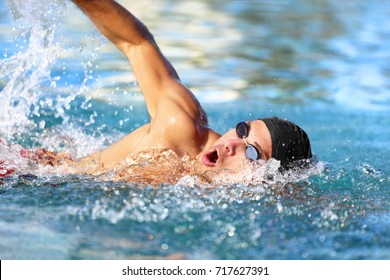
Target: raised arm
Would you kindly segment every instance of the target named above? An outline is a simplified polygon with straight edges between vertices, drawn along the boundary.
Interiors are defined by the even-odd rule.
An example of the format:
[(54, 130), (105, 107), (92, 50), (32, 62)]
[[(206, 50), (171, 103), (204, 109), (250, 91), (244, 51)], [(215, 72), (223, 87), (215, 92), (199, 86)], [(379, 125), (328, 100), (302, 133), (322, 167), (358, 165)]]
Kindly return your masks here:
[(187, 110), (191, 113), (195, 104), (190, 104), (197, 102), (191, 92), (179, 82), (180, 80), (175, 70), (169, 61), (163, 55), (160, 51), (152, 35), (144, 24), (117, 2), (112, 0), (72, 0), (91, 20), (101, 32), (105, 36), (111, 41), (126, 55), (130, 62), (136, 77), (138, 83), (144, 95), (149, 114), (152, 121), (154, 119), (158, 105), (162, 98), (171, 98), (183, 106), (183, 110)]

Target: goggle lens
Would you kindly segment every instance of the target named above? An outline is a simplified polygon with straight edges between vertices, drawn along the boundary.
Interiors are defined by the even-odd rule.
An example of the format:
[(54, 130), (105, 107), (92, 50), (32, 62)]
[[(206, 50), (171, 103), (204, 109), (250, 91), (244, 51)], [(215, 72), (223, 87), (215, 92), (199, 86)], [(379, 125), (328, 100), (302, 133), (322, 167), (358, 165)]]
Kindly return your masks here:
[(261, 154), (256, 147), (248, 143), (247, 142), (245, 139), (249, 134), (249, 125), (245, 122), (241, 122), (236, 125), (236, 132), (238, 137), (244, 139), (246, 144), (246, 146), (245, 155), (248, 160), (253, 161), (257, 160), (262, 158)]

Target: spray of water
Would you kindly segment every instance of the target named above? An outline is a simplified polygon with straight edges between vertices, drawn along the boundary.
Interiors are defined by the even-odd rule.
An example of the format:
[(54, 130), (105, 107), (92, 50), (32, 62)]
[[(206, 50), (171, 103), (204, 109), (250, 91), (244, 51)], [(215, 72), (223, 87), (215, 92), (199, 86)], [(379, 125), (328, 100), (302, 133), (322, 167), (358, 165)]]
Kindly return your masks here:
[(16, 0), (9, 0), (8, 3), (13, 16), (18, 26), (19, 34), (14, 43), (20, 49), (16, 53), (0, 61), (0, 80), (5, 81), (5, 85), (1, 92), (2, 105), (0, 108), (0, 114), (2, 118), (0, 125), (2, 136), (8, 140), (36, 126), (30, 118), (31, 114), (38, 114), (39, 106), (37, 106), (39, 97), (43, 95), (48, 91), (48, 86), (57, 78), (52, 78), (50, 74), (50, 68), (58, 56), (59, 52), (59, 47), (58, 43), (54, 42), (54, 31), (59, 22), (59, 18), (62, 10), (58, 8), (54, 9), (54, 5), (63, 5), (62, 1), (51, 1), (51, 4), (41, 0), (30, 0), (26, 1)]
[(2, 120), (0, 124), (0, 136), (9, 146), (18, 143), (27, 148), (39, 146), (58, 151), (68, 150), (75, 156), (82, 156), (95, 150), (106, 140), (88, 135), (78, 123), (72, 123), (69, 114), (74, 102), (78, 98), (78, 107), (85, 112), (80, 114), (97, 114), (94, 112), (87, 111), (89, 98), (84, 95), (89, 90), (87, 84), (93, 78), (90, 71), (96, 49), (84, 51), (90, 54), (76, 66), (84, 76), (77, 85), (61, 81), (69, 63), (69, 58), (64, 63), (64, 57), (69, 56), (69, 52), (81, 52), (79, 46), (69, 46), (65, 44), (63, 36), (56, 34), (61, 32), (62, 20), (70, 2), (62, 0), (54, 0), (49, 2), (42, 0), (8, 0), (9, 11), (14, 22), (14, 33), (17, 34), (10, 43), (11, 47), (2, 56), (0, 60), (0, 96), (1, 100), (0, 113)]
[[(85, 115), (88, 120), (88, 114), (92, 114), (90, 118), (90, 125), (93, 124), (96, 113), (89, 109), (89, 99), (85, 94), (90, 90), (87, 84), (94, 76), (90, 73), (97, 48), (83, 50), (88, 54), (84, 59), (78, 59), (79, 65), (75, 65), (77, 74), (73, 74), (74, 68), (67, 72), (67, 66), (75, 61), (67, 59), (70, 51), (73, 56), (75, 52), (82, 56), (80, 46), (66, 45), (62, 31), (62, 20), (70, 2), (62, 0), (45, 1), (41, 0), (7, 0), (8, 7), (15, 37), (7, 43), (10, 47), (0, 56), (0, 97), (1, 101), (0, 112), (1, 121), (0, 126), (0, 172), (5, 173), (11, 170), (22, 170), (35, 174), (39, 174), (39, 170), (32, 171), (31, 162), (21, 155), (21, 149), (26, 148), (34, 149), (38, 147), (43, 147), (58, 152), (65, 151), (76, 157), (84, 156), (102, 147), (107, 138), (102, 135), (89, 135), (84, 129), (85, 125), (82, 120), (77, 123), (72, 122), (71, 111), (77, 107), (78, 115)], [(77, 86), (67, 81), (62, 81), (64, 75), (78, 75), (78, 72), (83, 73)]]

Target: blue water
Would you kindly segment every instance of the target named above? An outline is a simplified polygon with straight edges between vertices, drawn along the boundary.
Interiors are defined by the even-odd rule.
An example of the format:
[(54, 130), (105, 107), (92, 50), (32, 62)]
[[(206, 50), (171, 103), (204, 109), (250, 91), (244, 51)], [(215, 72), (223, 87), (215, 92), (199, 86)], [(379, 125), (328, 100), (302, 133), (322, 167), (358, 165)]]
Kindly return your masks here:
[[(319, 162), (313, 170), (287, 178), (279, 177), (278, 181), (252, 185), (228, 184), (209, 186), (193, 185), (188, 178), (176, 185), (164, 185), (157, 188), (140, 186), (129, 182), (110, 182), (87, 176), (34, 174), (9, 176), (0, 180), (0, 259), (142, 259), (146, 258), (209, 259), (390, 259), (390, 253), (390, 110), (389, 76), (390, 42), (390, 6), (382, 1), (287, 0), (283, 1), (233, 1), (229, 0), (197, 1), (151, 0), (140, 4), (133, 1), (121, 1), (143, 20), (153, 32), (163, 51), (175, 65), (183, 80), (195, 93), (209, 115), (211, 126), (223, 133), (239, 120), (275, 115), (293, 120), (307, 131)], [(0, 136), (13, 146), (21, 145), (28, 148), (43, 146), (56, 151), (67, 151), (76, 156), (82, 156), (105, 147), (148, 120), (146, 109), (129, 67), (123, 56), (101, 37), (84, 16), (68, 1), (55, 0), (49, 6), (42, 0), (12, 0), (0, 3), (0, 82), (1, 114)]]

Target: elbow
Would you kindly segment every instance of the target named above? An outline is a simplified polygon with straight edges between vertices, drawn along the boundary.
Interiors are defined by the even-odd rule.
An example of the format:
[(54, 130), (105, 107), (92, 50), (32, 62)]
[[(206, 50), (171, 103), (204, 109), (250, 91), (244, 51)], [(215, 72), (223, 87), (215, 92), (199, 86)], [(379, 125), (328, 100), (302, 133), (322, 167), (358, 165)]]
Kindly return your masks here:
[(114, 43), (124, 54), (128, 56), (134, 52), (136, 52), (143, 49), (148, 46), (153, 46), (153, 49), (157, 47), (154, 41), (152, 36), (151, 39), (141, 36), (137, 36), (137, 38), (132, 38), (124, 40), (121, 39)]

